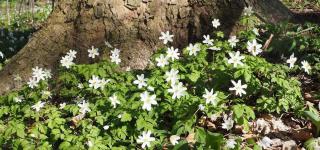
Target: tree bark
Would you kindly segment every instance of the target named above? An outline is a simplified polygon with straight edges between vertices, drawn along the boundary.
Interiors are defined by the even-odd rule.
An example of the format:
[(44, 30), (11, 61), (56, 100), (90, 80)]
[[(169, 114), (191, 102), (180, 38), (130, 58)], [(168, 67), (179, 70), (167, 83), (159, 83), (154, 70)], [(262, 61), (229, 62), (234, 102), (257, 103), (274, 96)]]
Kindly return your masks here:
[(276, 23), (282, 21), (293, 21), (295, 20), (294, 15), (283, 3), (278, 0), (245, 0), (245, 3), (250, 6), (254, 8), (255, 12), (260, 19), (265, 22), (274, 23)]
[(88, 63), (88, 55), (87, 50), (92, 46), (99, 47), (103, 47), (105, 40), (109, 42), (115, 47), (121, 50), (122, 66), (129, 66), (134, 69), (142, 69), (147, 65), (149, 58), (157, 48), (164, 46), (159, 39), (160, 31), (170, 31), (174, 36), (174, 41), (172, 46), (181, 48), (191, 42), (199, 41), (202, 37), (202, 35), (211, 33), (212, 29), (211, 21), (215, 18), (219, 18), (222, 23), (221, 29), (228, 34), (239, 18), (245, 6), (253, 6), (259, 16), (264, 20), (272, 22), (277, 22), (284, 19), (290, 20), (293, 16), (291, 12), (284, 7), (278, 0), (60, 0), (56, 1), (54, 10), (43, 27), (39, 31), (35, 33), (28, 44), (15, 56), (11, 60), (0, 73), (0, 95), (11, 89), (20, 89), (21, 83), (13, 80), (15, 75), (19, 75), (25, 83), (31, 75), (31, 69), (36, 66), (47, 68), (52, 70), (55, 75), (61, 57), (70, 49), (78, 50), (77, 63)]

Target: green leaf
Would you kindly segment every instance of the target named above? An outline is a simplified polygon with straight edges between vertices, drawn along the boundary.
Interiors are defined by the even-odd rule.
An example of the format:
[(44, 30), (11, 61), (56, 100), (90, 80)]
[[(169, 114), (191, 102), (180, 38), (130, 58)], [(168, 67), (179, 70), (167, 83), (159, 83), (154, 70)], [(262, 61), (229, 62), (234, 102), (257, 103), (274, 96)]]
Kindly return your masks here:
[(259, 145), (255, 144), (253, 150), (262, 150), (262, 149)]
[(197, 129), (196, 127), (196, 137), (195, 137), (197, 142), (205, 145), (206, 149), (212, 149), (212, 148), (216, 149), (220, 149), (223, 144), (222, 144), (224, 141), (223, 135), (222, 135), (218, 133), (213, 133), (209, 131), (205, 131), (204, 128), (202, 128), (198, 127)]
[(52, 134), (57, 135), (61, 133), (59, 129), (53, 129), (51, 132)]
[(310, 111), (304, 111), (304, 113), (313, 123), (314, 124), (317, 126), (320, 126), (320, 120), (319, 115), (314, 113)]
[(195, 137), (197, 142), (205, 144), (204, 143), (206, 142), (206, 138), (207, 134), (205, 130), (203, 129), (205, 128), (196, 128), (196, 136)]
[(251, 81), (252, 75), (253, 73), (247, 70), (244, 71), (244, 76), (245, 82), (249, 83)]
[(172, 150), (188, 150), (189, 148), (187, 141), (182, 141), (180, 142), (174, 146)]
[(16, 131), (17, 136), (21, 137), (19, 138), (24, 138), (26, 134), (24, 130), (25, 128), (23, 124), (19, 124), (15, 127), (17, 128)]
[(68, 150), (71, 146), (71, 144), (69, 142), (65, 141), (63, 142), (59, 145), (59, 149), (66, 150)]
[(100, 123), (98, 124), (102, 125), (104, 124), (104, 120), (103, 116), (99, 116), (95, 118), (97, 123)]
[(254, 111), (251, 107), (247, 106), (245, 106), (245, 110), (247, 115), (247, 119), (251, 119), (249, 118), (254, 119), (255, 119), (255, 115)]
[(243, 109), (242, 105), (235, 105), (231, 108), (233, 108), (233, 112), (234, 112), (236, 118), (239, 118), (243, 116), (244, 112), (244, 107)]
[(315, 147), (316, 146), (318, 145), (318, 140), (314, 138), (312, 138), (308, 140), (304, 143), (304, 147), (308, 150), (316, 150)]
[(317, 128), (316, 135), (317, 136), (319, 135), (320, 131), (320, 121), (319, 114), (316, 113), (311, 111), (304, 111), (304, 113), (312, 122), (316, 127)]
[(192, 74), (187, 75), (188, 79), (190, 79), (193, 83), (197, 82), (200, 77), (201, 73), (199, 71), (195, 71), (191, 73)]
[(132, 120), (131, 114), (129, 114), (126, 112), (124, 113), (123, 113), (121, 118), (121, 122), (128, 122)]
[(219, 133), (213, 133), (209, 131), (208, 132), (207, 138), (206, 140), (208, 147), (213, 148), (221, 149), (221, 147), (223, 144), (224, 140), (223, 135), (222, 135)]

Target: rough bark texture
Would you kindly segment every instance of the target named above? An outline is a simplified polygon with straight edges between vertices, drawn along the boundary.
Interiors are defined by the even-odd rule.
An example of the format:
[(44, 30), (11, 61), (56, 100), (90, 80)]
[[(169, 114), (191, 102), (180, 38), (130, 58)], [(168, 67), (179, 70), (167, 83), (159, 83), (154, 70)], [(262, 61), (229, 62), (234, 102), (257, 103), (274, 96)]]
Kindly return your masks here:
[(320, 24), (320, 13), (318, 12), (293, 12), (288, 9), (281, 1), (277, 0), (244, 0), (247, 6), (252, 6), (254, 9), (256, 14), (259, 18), (265, 22), (273, 23), (277, 23), (281, 21), (288, 21), (294, 23), (302, 23), (302, 24), (306, 22), (316, 23)]
[(253, 7), (255, 11), (255, 12), (260, 19), (266, 22), (275, 23), (279, 22), (280, 21), (292, 21), (294, 20), (294, 16), (292, 12), (283, 4), (278, 0), (245, 0), (245, 3), (248, 5)]
[(211, 32), (211, 21), (215, 18), (219, 18), (223, 24), (221, 29), (227, 33), (229, 33), (241, 14), (244, 6), (253, 6), (257, 13), (262, 19), (274, 22), (285, 19), (291, 20), (292, 14), (277, 0), (58, 0), (55, 4), (55, 9), (44, 26), (39, 31), (35, 33), (30, 42), (15, 56), (11, 60), (0, 73), (0, 95), (9, 90), (21, 87), (21, 83), (13, 80), (15, 75), (21, 76), (23, 83), (31, 76), (31, 69), (36, 66), (42, 67), (50, 69), (55, 73), (59, 63), (59, 59), (70, 49), (78, 50), (77, 63), (84, 63), (88, 62), (88, 55), (87, 51), (91, 46), (100, 47), (104, 46), (104, 41), (109, 41), (113, 46), (122, 50), (121, 55), (123, 61), (121, 66), (129, 66), (135, 69), (142, 69), (147, 65), (149, 58), (156, 49), (163, 46), (159, 38), (161, 31), (169, 31), (175, 35), (173, 46), (178, 47), (184, 46), (190, 42), (198, 41), (203, 35)]

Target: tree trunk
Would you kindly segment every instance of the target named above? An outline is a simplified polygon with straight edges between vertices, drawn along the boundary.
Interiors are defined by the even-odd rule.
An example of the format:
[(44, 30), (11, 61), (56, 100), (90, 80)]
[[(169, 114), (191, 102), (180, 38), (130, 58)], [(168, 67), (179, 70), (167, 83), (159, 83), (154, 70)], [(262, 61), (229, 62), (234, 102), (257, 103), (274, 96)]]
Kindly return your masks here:
[[(122, 67), (129, 66), (135, 69), (142, 69), (147, 65), (149, 58), (156, 49), (163, 46), (159, 38), (161, 31), (170, 31), (174, 36), (173, 46), (181, 48), (191, 42), (199, 41), (204, 34), (209, 34), (212, 30), (211, 21), (215, 18), (219, 18), (222, 23), (221, 30), (229, 33), (239, 18), (245, 6), (253, 6), (259, 16), (265, 20), (275, 22), (285, 19), (290, 20), (293, 15), (277, 0), (60, 0), (56, 1), (54, 10), (44, 26), (37, 32), (33, 36), (28, 44), (15, 56), (11, 60), (0, 73), (0, 95), (11, 89), (17, 89), (21, 86), (20, 82), (13, 81), (14, 76), (19, 75), (25, 82), (31, 75), (31, 69), (36, 66), (47, 68), (56, 73), (60, 58), (70, 49), (78, 50), (77, 63), (84, 63), (88, 62), (88, 55), (87, 50), (92, 46), (99, 47), (103, 47), (105, 41), (110, 42), (114, 47), (121, 49)], [(284, 10), (278, 10), (284, 8)]]
[(285, 20), (291, 21), (295, 21), (295, 19), (293, 13), (284, 5), (278, 0), (245, 0), (247, 5), (249, 5), (253, 7), (255, 11), (255, 12), (260, 19), (265, 22), (276, 23), (280, 21), (287, 21)]

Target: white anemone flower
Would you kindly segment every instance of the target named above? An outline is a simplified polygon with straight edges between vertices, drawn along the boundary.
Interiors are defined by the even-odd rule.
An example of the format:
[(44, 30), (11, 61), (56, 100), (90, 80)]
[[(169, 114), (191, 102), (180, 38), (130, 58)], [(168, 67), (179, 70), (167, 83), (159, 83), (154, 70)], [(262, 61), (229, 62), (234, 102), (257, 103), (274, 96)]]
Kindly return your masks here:
[(301, 61), (302, 67), (307, 74), (309, 74), (311, 69), (311, 68), (310, 64), (306, 61), (302, 61), (302, 63)]
[(158, 68), (159, 67), (163, 67), (169, 64), (168, 59), (167, 57), (162, 54), (157, 58), (156, 59)]
[(217, 99), (217, 93), (213, 94), (213, 89), (210, 90), (212, 91), (208, 91), (206, 88), (205, 91), (205, 95), (204, 93), (203, 98), (205, 98), (206, 102), (206, 104), (211, 104), (215, 106), (216, 106), (218, 102)]
[(98, 76), (93, 75), (91, 79), (89, 81), (89, 87), (91, 87), (95, 89), (97, 89), (101, 87), (100, 80)]
[(215, 28), (217, 28), (221, 25), (219, 19), (214, 19), (212, 22), (212, 26)]
[(242, 66), (244, 65), (241, 60), (242, 60), (246, 57), (242, 56), (241, 55), (239, 51), (235, 52), (237, 53), (230, 53), (230, 52), (228, 53), (230, 57), (230, 59), (228, 59), (228, 63), (231, 64), (233, 64), (233, 67), (237, 67), (238, 65)]
[(293, 68), (295, 63), (297, 60), (298, 59), (294, 56), (294, 52), (286, 62), (288, 63), (290, 68)]
[(180, 56), (179, 50), (174, 48), (175, 47), (170, 47), (169, 49), (168, 47), (167, 54), (168, 59), (171, 59), (173, 61), (177, 59), (179, 59), (179, 54)]
[(32, 71), (32, 77), (36, 79), (38, 83), (40, 80), (46, 80), (46, 74), (43, 68), (39, 68), (37, 65), (35, 68), (32, 68), (33, 73)]
[(136, 79), (133, 83), (139, 86), (137, 87), (140, 89), (147, 86), (147, 83), (146, 83), (148, 79), (146, 78), (144, 78), (144, 74), (140, 74), (142, 75), (137, 75), (137, 81)]
[(142, 109), (144, 109), (148, 111), (151, 111), (152, 107), (152, 105), (157, 105), (156, 96), (157, 95), (150, 95), (149, 92), (146, 91), (140, 94), (141, 100), (143, 103)]
[(172, 99), (179, 99), (187, 94), (186, 93), (187, 88), (182, 85), (184, 84), (180, 82), (176, 84), (171, 84), (171, 88), (167, 90), (169, 91), (168, 92), (173, 94), (172, 97)]
[(87, 103), (84, 99), (81, 104), (80, 102), (78, 105), (80, 108), (80, 110), (78, 110), (82, 113), (80, 114), (85, 114), (86, 112), (90, 112), (91, 110), (89, 107), (89, 103)]
[(68, 70), (72, 65), (76, 64), (73, 62), (73, 58), (69, 56), (66, 56), (62, 57), (61, 61), (60, 59), (61, 66), (66, 67)]
[(145, 149), (147, 147), (151, 147), (151, 142), (155, 141), (155, 138), (153, 137), (151, 137), (151, 133), (152, 135), (151, 131), (144, 131), (143, 130), (142, 135), (138, 136), (137, 142), (138, 144), (142, 144), (142, 148)]
[(169, 42), (173, 42), (173, 39), (174, 35), (172, 35), (168, 32), (170, 31), (165, 31), (167, 32), (161, 32), (161, 36), (158, 38), (161, 40), (163, 40), (163, 43), (166, 44)]
[(228, 41), (231, 47), (234, 48), (239, 41), (236, 36), (231, 36)]
[(199, 45), (195, 44), (194, 45), (192, 44), (188, 44), (190, 45), (186, 48), (189, 53), (190, 56), (194, 55), (195, 57), (197, 54), (200, 50), (200, 49)]
[(204, 37), (203, 43), (211, 46), (213, 45), (213, 41), (215, 40), (211, 39), (210, 40), (210, 35), (206, 35), (202, 36)]
[(242, 94), (246, 94), (245, 88), (246, 90), (247, 86), (246, 84), (242, 85), (241, 82), (241, 80), (238, 80), (238, 82), (236, 82), (233, 80), (231, 81), (234, 87), (230, 88), (229, 89), (229, 90), (234, 91), (235, 91), (236, 95), (239, 95), (241, 98)]
[(91, 49), (88, 49), (88, 53), (90, 53), (88, 55), (89, 57), (94, 59), (96, 56), (99, 56), (98, 48), (95, 48), (93, 45)]
[(247, 48), (250, 53), (254, 56), (256, 56), (262, 52), (262, 45), (258, 43), (257, 42), (255, 38), (254, 40), (251, 41), (253, 42), (248, 41), (247, 44)]
[(45, 102), (38, 101), (35, 105), (32, 106), (32, 108), (36, 110), (38, 113), (42, 107), (44, 107)]
[(172, 145), (175, 145), (179, 143), (180, 137), (180, 136), (175, 135), (171, 135), (170, 137), (170, 141)]
[(28, 82), (27, 81), (28, 87), (29, 87), (33, 89), (34, 88), (38, 86), (38, 82), (36, 78), (30, 78)]
[(245, 7), (243, 13), (244, 11), (244, 15), (246, 16), (250, 16), (255, 12), (251, 9), (253, 9), (250, 5), (249, 7)]
[(222, 124), (222, 128), (228, 130), (232, 129), (234, 124), (234, 121), (232, 117), (231, 116), (229, 117), (226, 115), (225, 114), (223, 119), (224, 121)]
[(116, 108), (117, 104), (120, 104), (120, 101), (119, 101), (117, 96), (114, 94), (112, 95), (114, 96), (109, 97), (109, 101), (110, 99), (112, 106), (113, 104), (113, 108)]
[(175, 69), (171, 69), (171, 70), (166, 72), (165, 74), (165, 78), (168, 83), (170, 82), (172, 84), (176, 84), (174, 83), (178, 82), (179, 78), (178, 75), (179, 71)]
[(226, 145), (225, 146), (229, 149), (234, 149), (236, 147), (237, 143), (235, 140), (236, 139), (229, 139), (226, 141)]

